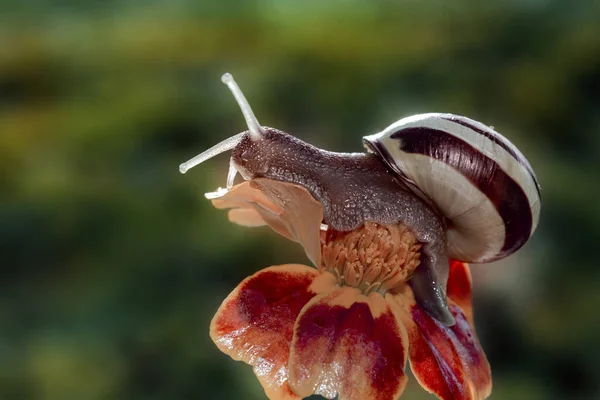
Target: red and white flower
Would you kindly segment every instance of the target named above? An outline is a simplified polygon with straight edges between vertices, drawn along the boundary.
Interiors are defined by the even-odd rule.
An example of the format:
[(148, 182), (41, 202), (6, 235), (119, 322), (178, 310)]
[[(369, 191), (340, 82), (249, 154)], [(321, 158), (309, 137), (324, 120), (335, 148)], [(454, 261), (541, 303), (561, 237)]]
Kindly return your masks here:
[(316, 393), (328, 398), (393, 400), (401, 396), (407, 381), (405, 370), (407, 360), (421, 386), (441, 399), (484, 399), (491, 393), (491, 373), (489, 364), (474, 331), (471, 303), (471, 279), (468, 264), (450, 260), (450, 272), (447, 290), (449, 307), (457, 322), (453, 327), (447, 327), (430, 317), (415, 301), (407, 281), (418, 264), (420, 246), (409, 229), (402, 225), (386, 226), (370, 223), (352, 232), (339, 232), (322, 226), (323, 209), (304, 187), (265, 179), (255, 179), (225, 190), (207, 195), (217, 208), (229, 208), (229, 220), (245, 226), (268, 225), (278, 233), (301, 244), (316, 268), (304, 265), (290, 264), (265, 268), (241, 282), (222, 304), (211, 323), (210, 335), (221, 351), (252, 366), (269, 399), (299, 399)]

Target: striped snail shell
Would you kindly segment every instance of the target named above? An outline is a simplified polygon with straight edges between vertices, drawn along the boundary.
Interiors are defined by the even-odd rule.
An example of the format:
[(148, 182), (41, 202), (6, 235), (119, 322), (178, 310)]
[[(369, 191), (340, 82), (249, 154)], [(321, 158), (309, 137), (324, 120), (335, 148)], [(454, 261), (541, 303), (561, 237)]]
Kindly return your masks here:
[(468, 118), (451, 114), (427, 113), (404, 118), (392, 124), (379, 133), (363, 139), (367, 148), (380, 156), (388, 166), (404, 180), (413, 185), (432, 202), (446, 219), (448, 255), (452, 258), (466, 262), (483, 263), (501, 259), (515, 252), (530, 238), (537, 226), (540, 213), (540, 188), (530, 164), (519, 150), (510, 141), (488, 126)]

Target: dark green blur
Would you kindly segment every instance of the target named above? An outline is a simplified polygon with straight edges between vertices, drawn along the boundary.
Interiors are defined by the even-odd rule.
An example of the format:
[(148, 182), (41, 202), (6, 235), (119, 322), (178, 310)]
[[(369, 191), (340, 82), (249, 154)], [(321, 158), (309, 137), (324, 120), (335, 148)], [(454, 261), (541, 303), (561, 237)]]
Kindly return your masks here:
[[(220, 303), (241, 279), (262, 268), (281, 263), (308, 262), (300, 248), (265, 228), (251, 229), (230, 225), (224, 212), (214, 209), (202, 194), (225, 185), (228, 158), (225, 154), (180, 176), (177, 165), (221, 140), (246, 128), (240, 112), (219, 76), (231, 71), (242, 88), (262, 124), (278, 127), (325, 149), (361, 152), (361, 136), (376, 132), (404, 115), (437, 111), (465, 115), (496, 127), (522, 150), (533, 165), (543, 189), (541, 224), (535, 236), (519, 253), (495, 265), (473, 266), (477, 330), (492, 366), (494, 385), (492, 399), (595, 399), (600, 397), (600, 43), (600, 3), (593, 1), (365, 1), (223, 0), (219, 2), (194, 1), (0, 0), (0, 399), (20, 400), (171, 399), (264, 399), (264, 395), (250, 368), (218, 352), (208, 337), (209, 322)], [(429, 399), (412, 379), (405, 397), (409, 399)]]

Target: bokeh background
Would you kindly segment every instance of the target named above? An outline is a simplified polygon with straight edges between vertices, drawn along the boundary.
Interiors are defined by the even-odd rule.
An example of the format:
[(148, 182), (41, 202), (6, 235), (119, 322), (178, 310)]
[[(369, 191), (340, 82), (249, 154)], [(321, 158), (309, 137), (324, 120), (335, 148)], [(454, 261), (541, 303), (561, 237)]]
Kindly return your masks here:
[[(226, 70), (234, 74), (263, 124), (278, 127), (321, 147), (341, 151), (362, 151), (361, 138), (409, 114), (437, 111), (466, 115), (496, 127), (528, 156), (544, 189), (541, 222), (535, 237), (517, 254), (494, 265), (474, 266), (476, 325), (494, 374), (493, 399), (600, 399), (600, 260), (600, 2), (590, 0), (424, 1), (220, 0), (146, 0), (0, 0), (0, 399), (36, 400), (153, 399), (261, 399), (265, 397), (250, 368), (219, 353), (208, 337), (209, 322), (221, 301), (246, 276), (268, 265), (307, 261), (301, 249), (265, 228), (249, 229), (229, 224), (225, 213), (214, 209), (202, 194), (225, 184), (229, 157), (223, 155), (181, 176), (178, 164), (245, 127), (242, 116), (220, 77)], [(412, 379), (405, 397), (412, 399), (430, 399)]]

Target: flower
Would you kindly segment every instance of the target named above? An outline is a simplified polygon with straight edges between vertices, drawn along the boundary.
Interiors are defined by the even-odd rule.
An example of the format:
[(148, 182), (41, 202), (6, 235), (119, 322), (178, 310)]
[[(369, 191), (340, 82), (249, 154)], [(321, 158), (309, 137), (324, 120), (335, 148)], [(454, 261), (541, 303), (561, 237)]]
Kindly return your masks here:
[(409, 229), (402, 225), (386, 226), (368, 223), (353, 232), (339, 232), (321, 225), (323, 214), (322, 206), (301, 186), (260, 178), (208, 195), (217, 208), (229, 208), (229, 220), (245, 226), (267, 225), (280, 234), (301, 244), (309, 258), (318, 268), (294, 264), (268, 267), (245, 279), (224, 301), (211, 322), (210, 336), (221, 351), (252, 366), (269, 399), (299, 399), (314, 394), (341, 399), (396, 399), (402, 394), (407, 382), (405, 367), (408, 359), (414, 375), (423, 388), (442, 399), (484, 399), (491, 393), (491, 374), (489, 364), (474, 332), (471, 304), (471, 280), (468, 264), (451, 260), (447, 289), (449, 308), (457, 322), (450, 328), (430, 317), (416, 302), (407, 281), (417, 265), (420, 246)]

